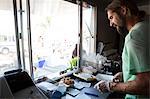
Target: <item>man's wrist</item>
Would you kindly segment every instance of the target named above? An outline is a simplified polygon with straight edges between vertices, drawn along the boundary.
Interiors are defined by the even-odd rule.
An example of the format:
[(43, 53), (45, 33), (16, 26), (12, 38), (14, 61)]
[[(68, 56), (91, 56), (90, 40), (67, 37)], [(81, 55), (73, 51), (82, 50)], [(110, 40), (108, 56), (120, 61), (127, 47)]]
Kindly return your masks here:
[(109, 82), (109, 90), (110, 92), (114, 92), (114, 88), (116, 87), (117, 83), (113, 82)]

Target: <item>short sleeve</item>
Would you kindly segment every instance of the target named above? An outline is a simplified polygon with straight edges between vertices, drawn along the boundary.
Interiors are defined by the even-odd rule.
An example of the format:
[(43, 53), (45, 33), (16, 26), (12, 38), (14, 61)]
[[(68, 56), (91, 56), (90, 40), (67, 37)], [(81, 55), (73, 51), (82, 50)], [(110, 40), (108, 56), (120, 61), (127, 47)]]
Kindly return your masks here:
[(143, 72), (150, 71), (149, 56), (148, 49), (149, 49), (147, 45), (146, 45), (147, 43), (140, 42), (139, 38), (137, 38), (137, 40), (132, 38), (131, 36), (131, 39), (127, 42), (126, 46), (127, 50), (128, 58), (127, 60), (129, 65), (129, 70), (130, 74), (134, 74), (133, 75), (137, 73)]

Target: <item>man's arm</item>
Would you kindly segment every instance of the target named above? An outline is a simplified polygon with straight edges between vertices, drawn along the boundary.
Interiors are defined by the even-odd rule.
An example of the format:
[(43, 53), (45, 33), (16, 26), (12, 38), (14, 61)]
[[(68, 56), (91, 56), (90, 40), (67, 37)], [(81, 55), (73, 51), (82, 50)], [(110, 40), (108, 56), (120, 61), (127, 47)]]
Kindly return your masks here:
[(132, 81), (130, 81), (123, 83), (119, 83), (111, 82), (110, 85), (110, 90), (120, 92), (132, 94), (136, 94), (149, 95), (150, 93), (150, 72), (145, 72), (143, 73), (139, 73), (136, 75), (136, 79)]

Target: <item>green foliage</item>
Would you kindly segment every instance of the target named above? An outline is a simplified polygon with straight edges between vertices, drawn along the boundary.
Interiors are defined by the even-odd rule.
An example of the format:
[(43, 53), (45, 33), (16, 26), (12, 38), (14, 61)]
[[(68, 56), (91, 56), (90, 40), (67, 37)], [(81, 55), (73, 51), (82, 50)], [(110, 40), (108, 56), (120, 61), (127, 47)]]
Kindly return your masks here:
[(77, 68), (78, 57), (75, 57), (71, 59), (69, 68), (67, 69), (69, 70), (73, 70), (76, 66)]

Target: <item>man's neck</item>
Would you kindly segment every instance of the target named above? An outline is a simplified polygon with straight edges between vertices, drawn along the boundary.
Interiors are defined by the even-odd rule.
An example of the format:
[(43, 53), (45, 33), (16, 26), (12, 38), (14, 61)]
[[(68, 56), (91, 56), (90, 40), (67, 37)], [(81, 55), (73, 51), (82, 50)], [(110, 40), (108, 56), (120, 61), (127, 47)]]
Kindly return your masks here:
[(133, 16), (131, 17), (126, 19), (126, 25), (129, 32), (130, 30), (135, 24), (139, 22), (139, 18), (135, 16)]

